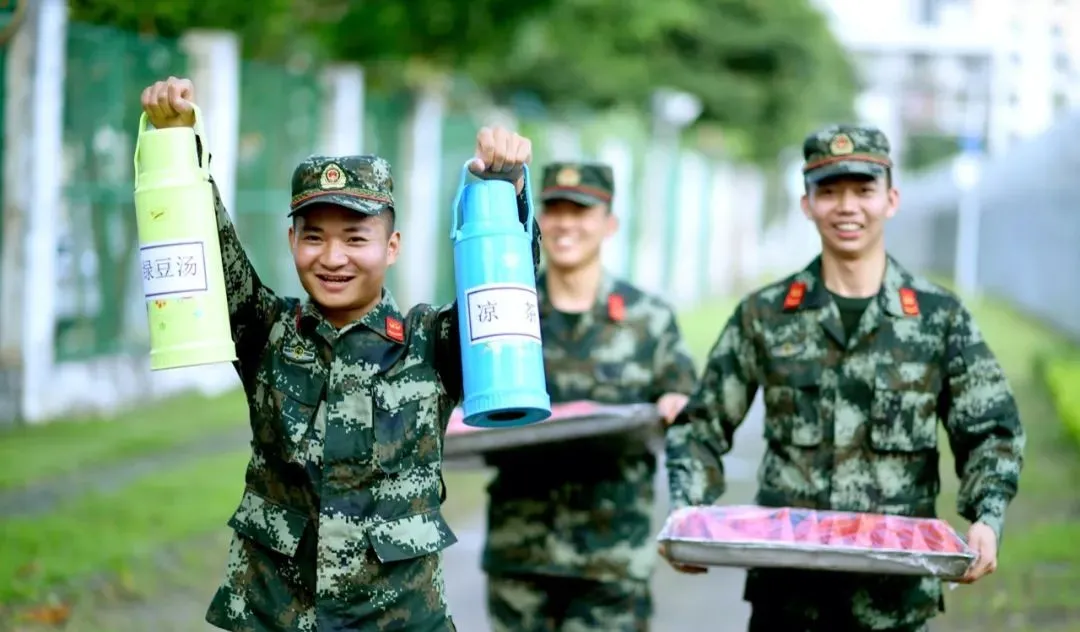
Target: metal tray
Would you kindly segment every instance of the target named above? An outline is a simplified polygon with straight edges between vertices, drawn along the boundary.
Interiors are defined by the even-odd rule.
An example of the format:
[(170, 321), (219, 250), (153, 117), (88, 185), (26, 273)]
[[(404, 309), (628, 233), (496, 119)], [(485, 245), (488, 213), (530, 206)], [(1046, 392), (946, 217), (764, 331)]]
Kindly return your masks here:
[(896, 549), (875, 549), (847, 547), (829, 547), (818, 545), (785, 545), (754, 542), (717, 542), (695, 539), (672, 538), (659, 540), (665, 544), (669, 558), (674, 562), (700, 566), (729, 566), (747, 568), (791, 568), (899, 575), (933, 576), (952, 581), (961, 577), (975, 558), (974, 553), (918, 553)]
[(462, 458), (517, 447), (654, 428), (658, 437), (662, 427), (660, 417), (654, 404), (635, 404), (631, 405), (599, 405), (586, 414), (556, 418), (521, 427), (476, 429), (458, 433), (449, 433), (445, 436), (443, 452), (444, 458)]

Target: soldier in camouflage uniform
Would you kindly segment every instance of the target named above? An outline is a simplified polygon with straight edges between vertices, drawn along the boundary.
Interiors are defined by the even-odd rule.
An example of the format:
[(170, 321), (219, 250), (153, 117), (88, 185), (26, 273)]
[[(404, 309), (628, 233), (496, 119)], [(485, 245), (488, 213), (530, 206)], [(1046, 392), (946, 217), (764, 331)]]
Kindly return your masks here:
[[(1006, 507), (1017, 492), (1025, 437), (1007, 379), (968, 310), (954, 294), (906, 270), (885, 251), (883, 225), (897, 210), (898, 194), (892, 185), (888, 139), (879, 131), (868, 127), (834, 126), (810, 135), (804, 144), (806, 193), (801, 207), (820, 232), (823, 251), (806, 269), (749, 295), (741, 302), (719, 336), (698, 388), (668, 434), (671, 493), (676, 506), (714, 503), (724, 491), (722, 460), (759, 387), (764, 389), (766, 451), (759, 470), (758, 504), (932, 517), (940, 487), (938, 424), (944, 425), (960, 479), (958, 512), (972, 523), (967, 540), (978, 556), (963, 581), (972, 582), (994, 570)], [(940, 579), (780, 569), (755, 569), (749, 572), (744, 596), (754, 609), (749, 629), (794, 632), (826, 630), (922, 630), (944, 606)]]
[[(419, 305), (403, 314), (383, 284), (386, 268), (396, 260), (400, 236), (394, 228), (395, 209), (390, 165), (378, 156), (316, 157), (303, 161), (293, 173), (289, 242), (308, 301), (279, 297), (259, 280), (213, 185), (232, 330), (238, 357), (236, 366), (249, 403), (253, 453), (240, 506), (228, 523), (234, 530), (225, 580), (214, 597), (206, 619), (218, 628), (240, 632), (388, 631), (443, 632), (455, 630), (445, 599), (441, 551), (457, 540), (440, 513), (446, 490), (441, 475), (443, 437), (451, 410), (461, 397), (462, 383), (456, 306)], [(502, 130), (481, 129), (472, 171), (481, 177), (517, 182), (519, 215), (527, 213), (520, 172), (532, 154), (528, 140)], [(147, 88), (141, 101), (157, 128), (191, 126), (192, 83), (172, 78)], [(539, 228), (534, 246), (534, 264), (539, 260)], [(210, 161), (200, 141), (199, 160)]]
[[(495, 632), (586, 632), (638, 632), (647, 630), (652, 608), (648, 583), (656, 557), (651, 535), (656, 459), (648, 444), (648, 433), (643, 436), (609, 436), (509, 451), (488, 458), (499, 472), (489, 488), (488, 531), (482, 566), (488, 575), (488, 609)], [(672, 420), (695, 383), (695, 369), (681, 338), (674, 313), (665, 302), (605, 273), (600, 260), (601, 243), (617, 229), (617, 219), (612, 213), (613, 175), (610, 166), (593, 164), (551, 164), (544, 169), (541, 220), (547, 264), (538, 282), (544, 357), (549, 390), (553, 403), (587, 400), (616, 404), (655, 402), (666, 421)]]

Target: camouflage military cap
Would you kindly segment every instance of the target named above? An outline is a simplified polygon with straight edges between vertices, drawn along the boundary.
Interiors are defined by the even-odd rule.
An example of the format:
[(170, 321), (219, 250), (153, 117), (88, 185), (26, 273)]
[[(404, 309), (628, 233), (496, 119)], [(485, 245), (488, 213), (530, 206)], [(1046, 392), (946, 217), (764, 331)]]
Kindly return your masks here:
[(809, 134), (804, 142), (803, 151), (805, 161), (803, 171), (807, 181), (816, 183), (828, 178), (846, 175), (858, 175), (876, 177), (884, 175), (892, 166), (889, 142), (885, 134), (875, 127), (848, 125), (834, 125)]
[(289, 216), (293, 215), (316, 203), (333, 204), (368, 215), (375, 215), (387, 208), (393, 208), (393, 181), (389, 163), (383, 158), (374, 155), (335, 156), (311, 156), (300, 163), (292, 173), (292, 193)]
[(614, 180), (612, 168), (607, 164), (589, 163), (554, 162), (544, 167), (541, 200), (545, 202), (562, 199), (588, 206), (611, 203), (614, 191)]

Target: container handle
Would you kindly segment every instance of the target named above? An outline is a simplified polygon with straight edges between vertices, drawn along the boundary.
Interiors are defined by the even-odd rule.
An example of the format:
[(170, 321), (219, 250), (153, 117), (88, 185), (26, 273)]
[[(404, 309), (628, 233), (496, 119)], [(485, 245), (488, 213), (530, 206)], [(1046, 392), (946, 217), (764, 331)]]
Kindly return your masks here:
[[(141, 148), (141, 141), (142, 137), (147, 131), (149, 120), (147, 113), (143, 111), (140, 117), (133, 160), (134, 166), (134, 185), (136, 190), (138, 188), (139, 168), (139, 159)], [(206, 154), (205, 141), (205, 136), (203, 132), (201, 111), (197, 104), (191, 103), (194, 116), (193, 130), (195, 134), (203, 143), (203, 153)], [(208, 171), (206, 156), (200, 156), (200, 160), (199, 169), (204, 172)]]
[[(458, 185), (452, 207), (452, 219), (449, 237), (453, 240), (459, 228), (459, 206), (468, 177), (471, 173), (468, 168), (472, 162), (472, 158), (462, 166)], [(525, 218), (526, 230), (530, 240), (533, 238), (534, 210), (531, 195), (531, 185), (528, 165), (523, 165), (523, 192), (525, 196), (527, 213)]]

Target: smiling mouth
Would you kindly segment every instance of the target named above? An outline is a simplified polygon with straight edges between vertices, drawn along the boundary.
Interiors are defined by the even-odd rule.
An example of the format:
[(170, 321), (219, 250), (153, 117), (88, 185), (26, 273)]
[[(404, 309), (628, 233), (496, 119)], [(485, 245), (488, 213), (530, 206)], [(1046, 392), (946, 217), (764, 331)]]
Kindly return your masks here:
[(355, 277), (344, 275), (337, 275), (317, 274), (316, 277), (321, 281), (328, 284), (344, 284), (350, 282)]
[(848, 233), (851, 232), (856, 232), (862, 229), (863, 227), (861, 224), (853, 222), (845, 222), (843, 223), (833, 224), (834, 228), (840, 232)]

